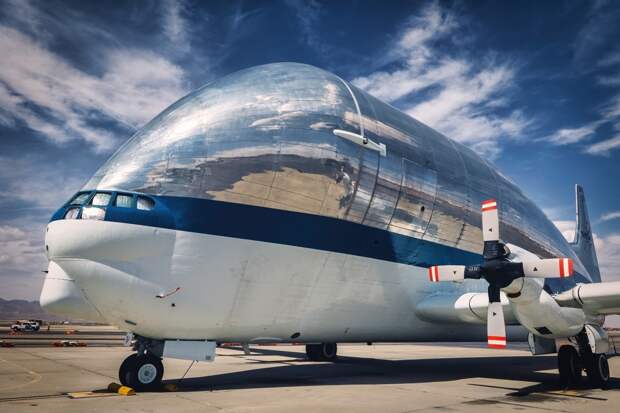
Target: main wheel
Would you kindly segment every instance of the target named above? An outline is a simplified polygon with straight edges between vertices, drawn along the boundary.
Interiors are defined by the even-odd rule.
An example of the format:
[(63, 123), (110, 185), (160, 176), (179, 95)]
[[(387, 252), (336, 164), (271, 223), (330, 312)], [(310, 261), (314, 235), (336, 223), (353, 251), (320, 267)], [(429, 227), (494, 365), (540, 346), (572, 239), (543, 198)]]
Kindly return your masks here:
[(577, 351), (574, 347), (566, 345), (561, 347), (558, 352), (558, 368), (559, 370), (561, 383), (565, 386), (576, 385), (580, 383), (582, 375), (582, 369), (580, 357)]
[(318, 344), (306, 344), (306, 353), (309, 359), (313, 361), (335, 361), (337, 357), (337, 343), (322, 343)]
[(125, 386), (129, 386), (128, 382), (127, 381), (127, 373), (131, 367), (132, 365), (138, 357), (138, 354), (134, 353), (133, 353), (125, 359), (122, 363), (119, 368), (119, 380), (121, 384)]
[(150, 354), (144, 355), (134, 355), (127, 358), (120, 367), (119, 376), (122, 384), (134, 388), (135, 390), (144, 391), (156, 390), (160, 387), (164, 369), (161, 359)]
[(586, 372), (589, 380), (593, 386), (600, 387), (605, 387), (610, 379), (610, 373), (609, 366), (607, 358), (605, 354), (592, 354), (592, 355), (586, 364)]

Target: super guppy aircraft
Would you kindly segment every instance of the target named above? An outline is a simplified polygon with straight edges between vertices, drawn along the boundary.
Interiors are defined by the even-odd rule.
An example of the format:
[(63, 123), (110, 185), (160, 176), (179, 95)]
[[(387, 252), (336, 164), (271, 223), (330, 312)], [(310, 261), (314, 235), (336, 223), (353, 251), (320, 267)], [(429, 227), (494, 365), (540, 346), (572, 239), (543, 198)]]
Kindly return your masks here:
[(138, 389), (156, 389), (163, 377), (162, 357), (213, 361), (217, 342), (265, 343), (302, 341), (311, 360), (335, 360), (338, 342), (488, 340), (490, 348), (506, 346), (505, 323), (510, 337), (528, 334), (532, 354), (558, 353), (560, 376), (567, 384), (579, 382), (583, 369), (597, 386), (609, 380), (607, 333), (601, 327), (606, 314), (620, 314), (620, 283), (601, 283), (583, 192), (577, 187), (577, 228), (575, 241), (569, 244), (541, 211), (514, 184), (474, 152), (328, 72), (304, 64), (278, 63), (243, 70), (212, 82), (174, 103), (131, 137), (51, 219), (45, 237), (49, 266), (40, 301), (43, 307), (53, 313), (111, 323), (128, 332), (136, 350), (119, 368), (120, 381)]

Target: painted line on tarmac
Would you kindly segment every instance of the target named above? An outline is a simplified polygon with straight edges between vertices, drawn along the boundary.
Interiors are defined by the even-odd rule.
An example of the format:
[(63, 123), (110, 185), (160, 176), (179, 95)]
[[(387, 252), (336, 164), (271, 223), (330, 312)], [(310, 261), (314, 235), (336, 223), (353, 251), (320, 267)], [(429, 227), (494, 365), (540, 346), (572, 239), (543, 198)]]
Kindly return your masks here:
[(18, 364), (7, 360), (0, 357), (0, 362), (9, 364), (22, 370), (26, 372), (33, 377), (30, 382), (0, 387), (0, 390), (4, 390), (20, 388), (37, 383), (41, 380), (43, 376), (36, 372)]

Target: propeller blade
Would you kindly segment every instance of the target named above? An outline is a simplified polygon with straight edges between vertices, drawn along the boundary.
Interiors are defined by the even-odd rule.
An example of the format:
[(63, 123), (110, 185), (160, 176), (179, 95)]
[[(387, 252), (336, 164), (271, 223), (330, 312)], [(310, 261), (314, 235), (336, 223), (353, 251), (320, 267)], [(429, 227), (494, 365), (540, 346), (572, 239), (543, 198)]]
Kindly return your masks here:
[(446, 281), (461, 282), (465, 279), (465, 266), (453, 265), (443, 265), (441, 266), (433, 266), (429, 267), (428, 272), (430, 282), (442, 282)]
[(505, 325), (502, 305), (501, 302), (489, 302), (487, 318), (488, 347), (502, 349), (506, 347), (506, 338)]
[(572, 259), (566, 258), (557, 258), (555, 259), (550, 259), (530, 260), (522, 262), (524, 276), (534, 278), (561, 278), (573, 276), (573, 263)]
[(481, 205), (482, 215), (482, 225), (483, 241), (499, 241), (499, 223), (497, 206), (497, 202), (493, 199), (488, 199), (490, 200), (483, 201)]

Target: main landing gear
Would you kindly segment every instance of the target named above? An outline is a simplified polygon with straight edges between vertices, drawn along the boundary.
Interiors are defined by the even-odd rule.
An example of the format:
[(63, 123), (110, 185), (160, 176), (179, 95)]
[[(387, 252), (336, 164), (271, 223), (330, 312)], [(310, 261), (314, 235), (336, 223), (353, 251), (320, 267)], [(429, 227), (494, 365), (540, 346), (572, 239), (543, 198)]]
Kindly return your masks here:
[(582, 333), (576, 337), (579, 345), (579, 350), (571, 345), (565, 345), (561, 346), (558, 352), (558, 366), (562, 385), (566, 387), (575, 386), (579, 385), (582, 380), (582, 374), (585, 369), (589, 381), (592, 386), (605, 388), (610, 378), (610, 373), (608, 361), (606, 355), (601, 353), (592, 353), (586, 337)]
[(337, 343), (320, 343), (318, 344), (306, 344), (306, 353), (309, 360), (314, 361), (329, 361), (334, 362), (337, 358)]

